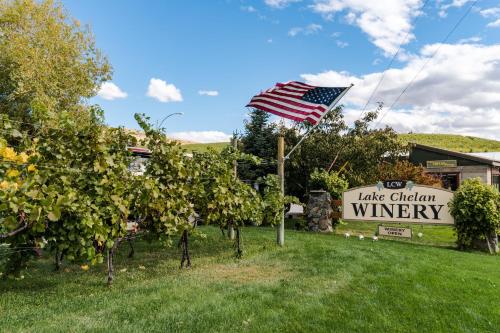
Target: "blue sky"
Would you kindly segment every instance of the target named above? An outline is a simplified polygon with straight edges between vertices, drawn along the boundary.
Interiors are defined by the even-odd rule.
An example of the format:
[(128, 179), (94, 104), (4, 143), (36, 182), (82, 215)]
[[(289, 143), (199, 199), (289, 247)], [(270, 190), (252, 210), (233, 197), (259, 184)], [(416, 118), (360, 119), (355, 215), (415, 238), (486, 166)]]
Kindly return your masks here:
[[(242, 129), (247, 110), (244, 106), (254, 94), (279, 82), (299, 80), (318, 85), (335, 86), (356, 83), (345, 99), (347, 120), (354, 121), (377, 83), (398, 46), (404, 43), (397, 59), (386, 75), (368, 108), (380, 100), (388, 107), (417, 72), (422, 68), (413, 85), (394, 108), (384, 110), (385, 115), (379, 126), (387, 124), (402, 132), (435, 132), (469, 134), (500, 139), (500, 4), (495, 0), (479, 1), (445, 45), (437, 45), (474, 1), (456, 0), (429, 1), (425, 7), (423, 0), (397, 0), (375, 1), (347, 0), (213, 0), (126, 1), (68, 0), (63, 2), (70, 14), (84, 24), (89, 24), (95, 35), (98, 47), (107, 55), (114, 68), (113, 78), (91, 102), (103, 105), (109, 125), (137, 128), (132, 114), (143, 111), (156, 121), (173, 112), (184, 112), (184, 116), (172, 117), (165, 123), (168, 133), (174, 136), (195, 141), (220, 141), (233, 131)], [(470, 122), (464, 121), (464, 115), (470, 116)], [(429, 60), (437, 47), (435, 58)]]

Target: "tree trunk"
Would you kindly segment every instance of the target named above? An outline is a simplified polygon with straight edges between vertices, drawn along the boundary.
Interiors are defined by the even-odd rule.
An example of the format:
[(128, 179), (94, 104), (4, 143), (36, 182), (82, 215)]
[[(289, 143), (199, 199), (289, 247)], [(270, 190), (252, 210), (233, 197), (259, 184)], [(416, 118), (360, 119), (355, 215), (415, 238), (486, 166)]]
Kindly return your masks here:
[(133, 258), (133, 257), (135, 253), (134, 247), (133, 244), (133, 240), (130, 238), (127, 239), (127, 240), (130, 247), (130, 251), (128, 257), (129, 258)]
[(495, 254), (499, 253), (498, 238), (496, 232), (493, 232), (489, 235), (485, 235), (485, 237), (490, 254)]
[(239, 227), (237, 227), (236, 230), (236, 256), (237, 258), (241, 258), (243, 254), (241, 240), (241, 232)]
[(188, 243), (188, 231), (184, 229), (182, 236), (181, 235), (182, 252), (181, 265), (181, 269), (184, 268), (184, 264), (186, 261), (186, 268), (190, 268), (191, 266)]
[(118, 238), (110, 249), (107, 250), (107, 260), (108, 272), (108, 276), (107, 283), (109, 287), (112, 283), (113, 279), (113, 259), (115, 251), (122, 239)]
[(56, 250), (55, 255), (55, 263), (54, 261), (55, 266), (54, 270), (57, 271), (59, 271), (61, 266), (63, 255), (62, 251)]

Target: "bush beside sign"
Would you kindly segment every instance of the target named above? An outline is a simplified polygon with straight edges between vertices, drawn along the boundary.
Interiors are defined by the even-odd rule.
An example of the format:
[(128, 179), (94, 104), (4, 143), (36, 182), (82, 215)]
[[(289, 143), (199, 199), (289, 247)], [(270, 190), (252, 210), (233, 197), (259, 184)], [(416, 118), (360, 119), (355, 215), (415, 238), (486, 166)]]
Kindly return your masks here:
[(427, 224), (453, 224), (454, 220), (449, 211), (448, 204), (451, 200), (454, 192), (444, 189), (421, 185), (417, 185), (408, 181), (404, 188), (388, 188), (381, 182), (375, 185), (353, 188), (343, 193), (343, 202), (342, 211), (344, 220), (359, 221), (370, 221), (383, 222)]

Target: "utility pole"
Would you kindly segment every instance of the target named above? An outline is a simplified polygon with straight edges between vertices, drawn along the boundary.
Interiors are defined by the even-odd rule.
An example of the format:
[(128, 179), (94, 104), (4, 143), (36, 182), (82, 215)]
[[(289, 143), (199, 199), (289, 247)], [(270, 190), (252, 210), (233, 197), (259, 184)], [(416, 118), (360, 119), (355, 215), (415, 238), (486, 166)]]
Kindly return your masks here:
[[(235, 238), (235, 232), (234, 228), (233, 223), (232, 223), (228, 225), (228, 235), (229, 239), (234, 240)], [(234, 178), (236, 181), (237, 175), (237, 161), (235, 160), (233, 162), (233, 166)], [(232, 141), (233, 147), (236, 152), (237, 149), (237, 139), (236, 135), (233, 135)]]
[[(281, 192), (283, 196), (285, 195), (284, 186), (284, 165), (285, 161), (284, 154), (284, 138), (282, 134), (278, 138), (278, 151), (277, 155), (278, 171), (277, 169)], [(283, 247), (284, 243), (284, 231), (285, 233), (284, 226), (284, 206), (280, 214), (280, 222), (277, 228), (277, 244)]]

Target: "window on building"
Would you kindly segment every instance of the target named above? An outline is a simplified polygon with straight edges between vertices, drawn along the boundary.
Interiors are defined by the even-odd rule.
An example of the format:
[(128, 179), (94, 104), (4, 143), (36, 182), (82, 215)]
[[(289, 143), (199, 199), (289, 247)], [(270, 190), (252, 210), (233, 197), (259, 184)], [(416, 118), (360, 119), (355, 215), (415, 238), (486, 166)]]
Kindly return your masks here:
[(443, 188), (448, 189), (453, 191), (457, 190), (458, 187), (460, 182), (459, 181), (459, 173), (429, 173), (442, 181)]
[(498, 190), (500, 190), (500, 175), (493, 175), (492, 178), (492, 185)]

